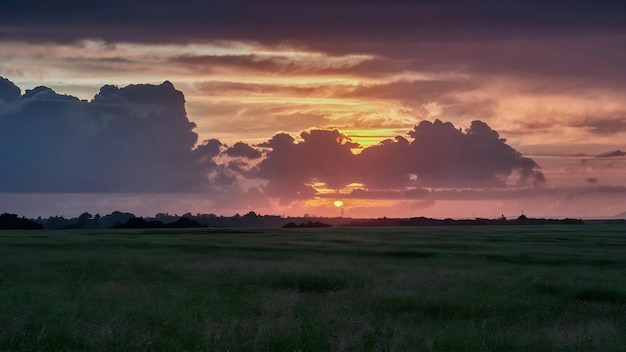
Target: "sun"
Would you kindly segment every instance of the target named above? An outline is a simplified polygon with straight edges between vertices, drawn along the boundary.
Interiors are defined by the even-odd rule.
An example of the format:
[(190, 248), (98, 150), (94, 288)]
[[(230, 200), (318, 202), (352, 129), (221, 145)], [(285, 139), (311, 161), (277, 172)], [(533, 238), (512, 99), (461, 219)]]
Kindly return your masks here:
[(334, 206), (339, 207), (340, 207), (344, 206), (344, 202), (340, 200), (337, 200), (333, 202)]

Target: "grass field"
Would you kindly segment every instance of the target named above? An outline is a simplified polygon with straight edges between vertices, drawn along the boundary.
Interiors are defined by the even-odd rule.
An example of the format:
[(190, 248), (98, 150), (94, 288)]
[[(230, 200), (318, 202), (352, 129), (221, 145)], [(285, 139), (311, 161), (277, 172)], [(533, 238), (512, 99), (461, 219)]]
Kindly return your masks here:
[(54, 231), (0, 231), (0, 351), (254, 351), (626, 351), (626, 226), (570, 226), (562, 225), (526, 227), (360, 228), (299, 229), (246, 229)]

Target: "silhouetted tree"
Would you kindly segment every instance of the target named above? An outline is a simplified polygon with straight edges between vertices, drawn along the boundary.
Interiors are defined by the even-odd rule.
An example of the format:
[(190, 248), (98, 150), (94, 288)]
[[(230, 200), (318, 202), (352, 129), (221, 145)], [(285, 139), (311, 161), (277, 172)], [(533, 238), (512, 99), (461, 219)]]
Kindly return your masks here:
[(116, 228), (139, 229), (140, 228), (163, 228), (164, 225), (161, 221), (153, 220), (148, 221), (141, 217), (133, 217), (123, 224), (119, 224), (113, 227)]
[(78, 219), (73, 227), (81, 229), (86, 229), (91, 228), (93, 227), (92, 220), (93, 216), (89, 213), (85, 212), (79, 216)]
[(40, 224), (30, 220), (23, 217), (19, 217), (15, 214), (6, 213), (2, 213), (4, 214), (0, 214), (0, 229), (43, 229), (43, 226)]
[(197, 221), (193, 219), (186, 217), (180, 217), (177, 221), (170, 223), (166, 224), (165, 227), (168, 228), (191, 228), (206, 227), (206, 225), (203, 225)]

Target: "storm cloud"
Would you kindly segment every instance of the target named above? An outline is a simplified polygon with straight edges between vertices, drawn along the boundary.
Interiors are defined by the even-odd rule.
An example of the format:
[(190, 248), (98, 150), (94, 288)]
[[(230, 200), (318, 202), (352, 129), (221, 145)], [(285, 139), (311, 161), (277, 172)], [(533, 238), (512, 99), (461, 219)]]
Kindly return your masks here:
[[(6, 106), (0, 112), (0, 192), (162, 192), (204, 190), (211, 188), (208, 175), (219, 174), (219, 169), (212, 159), (220, 151), (208, 142), (196, 148), (197, 134), (192, 130), (196, 127), (186, 116), (184, 95), (168, 82), (157, 85), (132, 85), (122, 88), (104, 85), (89, 103), (67, 95), (61, 95), (46, 87), (38, 87), (27, 91), (19, 99), (15, 99), (15, 89), (9, 89), (9, 93), (1, 93)], [(3, 87), (11, 87), (7, 80), (2, 80)]]
[(547, 182), (538, 165), (531, 159), (524, 157), (500, 138), (499, 134), (482, 121), (474, 121), (467, 130), (457, 129), (454, 125), (436, 120), (435, 122), (423, 121), (405, 136), (400, 136), (363, 149), (355, 153), (360, 146), (338, 130), (312, 130), (301, 133), (299, 141), (284, 132), (259, 145), (269, 149), (266, 158), (259, 164), (254, 176), (268, 181), (266, 191), (273, 196), (308, 197), (314, 192), (314, 186), (321, 183), (327, 188), (338, 190), (350, 184), (363, 184), (363, 190), (392, 190), (427, 187), (438, 188), (493, 188), (510, 186), (517, 187), (538, 186)]
[(232, 157), (240, 157), (250, 159), (257, 159), (262, 157), (262, 153), (258, 150), (242, 142), (238, 142), (224, 152), (228, 155)]
[(20, 99), (21, 93), (21, 89), (12, 82), (5, 78), (0, 77), (0, 110), (5, 106), (16, 103)]
[[(300, 133), (297, 139), (286, 133), (281, 133), (255, 147), (243, 142), (238, 142), (229, 147), (216, 139), (210, 139), (198, 145), (195, 124), (187, 119), (184, 96), (169, 81), (158, 85), (103, 86), (91, 101), (84, 101), (71, 96), (59, 94), (47, 87), (37, 87), (20, 95), (20, 90), (7, 80), (1, 80), (0, 95), (4, 107), (0, 116), (0, 161), (3, 171), (0, 175), (0, 192), (176, 192), (207, 191), (227, 187), (243, 180), (260, 180), (259, 186), (265, 196), (279, 198), (285, 202), (316, 197), (319, 187), (339, 190), (351, 184), (361, 184), (363, 192), (370, 194), (399, 194), (415, 196), (418, 188), (493, 188), (538, 186), (546, 181), (535, 161), (521, 155), (484, 122), (476, 120), (464, 131), (451, 123), (422, 121), (405, 135), (364, 148), (336, 129), (312, 129)], [(226, 167), (215, 162), (216, 157), (226, 158)]]

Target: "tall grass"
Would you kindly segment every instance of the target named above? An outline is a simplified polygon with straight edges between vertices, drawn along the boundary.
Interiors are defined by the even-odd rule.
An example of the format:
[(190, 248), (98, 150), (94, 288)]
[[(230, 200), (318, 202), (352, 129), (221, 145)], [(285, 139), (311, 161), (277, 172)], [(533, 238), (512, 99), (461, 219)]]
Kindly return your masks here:
[(304, 351), (623, 351), (626, 341), (626, 228), (617, 226), (562, 226), (534, 227), (365, 228), (230, 230), (143, 230), (31, 232), (25, 231), (0, 232), (0, 351), (176, 351), (246, 351), (255, 350)]

